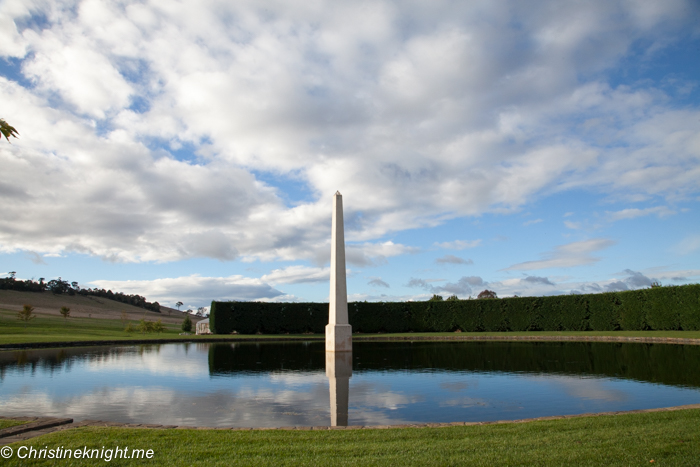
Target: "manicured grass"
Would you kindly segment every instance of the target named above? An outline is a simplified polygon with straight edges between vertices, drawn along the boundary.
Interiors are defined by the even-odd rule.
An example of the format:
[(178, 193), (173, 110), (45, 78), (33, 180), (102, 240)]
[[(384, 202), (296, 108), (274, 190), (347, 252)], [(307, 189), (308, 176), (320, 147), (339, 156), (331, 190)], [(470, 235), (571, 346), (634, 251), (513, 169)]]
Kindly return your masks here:
[[(221, 338), (227, 336), (198, 336), (194, 335), (180, 336), (181, 330), (179, 324), (165, 324), (166, 331), (161, 333), (146, 333), (134, 332), (128, 333), (124, 332), (125, 325), (121, 320), (111, 319), (61, 317), (39, 314), (25, 325), (23, 321), (18, 320), (16, 311), (0, 310), (0, 344), (63, 342), (74, 342), (98, 340), (168, 339), (180, 339), (184, 340)], [(296, 337), (291, 336), (270, 335), (266, 336), (255, 335), (251, 336), (230, 336), (237, 338), (263, 338), (278, 339), (282, 337)], [(133, 325), (139, 325), (137, 320), (129, 320)], [(310, 336), (298, 335), (302, 338)], [(149, 315), (148, 320), (154, 321)]]
[(530, 337), (559, 336), (571, 336), (575, 337), (598, 336), (633, 337), (662, 337), (689, 338), (700, 339), (700, 331), (670, 331), (665, 331), (540, 331), (518, 332), (466, 332), (456, 333), (452, 332), (438, 333), (410, 333), (378, 334), (353, 334), (353, 337), (415, 337), (419, 336), (424, 337), (488, 337), (494, 336), (511, 337), (525, 336)]
[(29, 422), (4, 419), (0, 419), (0, 430), (14, 426), (24, 424)]
[[(677, 411), (580, 418), (524, 423), (441, 428), (329, 431), (231, 431), (197, 430), (154, 430), (111, 428), (86, 428), (47, 435), (24, 442), (10, 445), (16, 451), (21, 445), (52, 449), (103, 448), (153, 449), (153, 459), (111, 460), (111, 464), (122, 465), (229, 465), (282, 466), (293, 465), (375, 465), (379, 466), (432, 465), (650, 465), (697, 466), (700, 459), (700, 410)], [(105, 461), (93, 459), (64, 461), (73, 465), (95, 465)], [(31, 465), (59, 465), (62, 460), (32, 459)], [(22, 461), (14, 456), (4, 465), (26, 465), (27, 460)]]
[[(282, 339), (286, 338), (323, 339), (323, 334), (309, 335), (246, 335), (225, 336), (221, 335), (199, 336), (180, 336), (180, 327), (176, 324), (166, 324), (166, 332), (160, 333), (142, 334), (138, 332), (124, 333), (124, 323), (120, 320), (112, 319), (80, 318), (70, 317), (66, 319), (61, 317), (46, 315), (40, 315), (26, 324), (17, 319), (17, 311), (0, 310), (0, 344), (63, 342), (73, 342), (99, 340), (166, 339), (201, 340), (226, 338), (241, 339), (251, 338), (260, 339)], [(562, 336), (582, 337), (587, 336), (661, 337), (691, 338), (700, 339), (700, 331), (623, 331), (605, 332), (597, 331), (575, 332), (542, 332), (428, 333), (366, 334), (354, 334), (354, 338), (381, 338), (404, 337), (415, 338), (438, 337), (489, 337), (493, 336), (514, 337), (526, 336), (531, 337)], [(138, 324), (136, 320), (130, 320), (134, 324)]]

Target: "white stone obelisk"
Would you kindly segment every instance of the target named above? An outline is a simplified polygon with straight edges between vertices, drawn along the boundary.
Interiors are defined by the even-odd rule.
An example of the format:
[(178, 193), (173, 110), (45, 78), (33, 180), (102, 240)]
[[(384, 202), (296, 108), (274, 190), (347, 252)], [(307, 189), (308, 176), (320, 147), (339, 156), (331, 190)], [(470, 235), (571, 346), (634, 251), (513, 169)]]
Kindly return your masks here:
[(333, 202), (332, 221), (330, 288), (329, 323), (326, 327), (326, 352), (339, 352), (352, 351), (352, 329), (348, 321), (346, 275), (344, 233), (342, 195), (336, 191)]

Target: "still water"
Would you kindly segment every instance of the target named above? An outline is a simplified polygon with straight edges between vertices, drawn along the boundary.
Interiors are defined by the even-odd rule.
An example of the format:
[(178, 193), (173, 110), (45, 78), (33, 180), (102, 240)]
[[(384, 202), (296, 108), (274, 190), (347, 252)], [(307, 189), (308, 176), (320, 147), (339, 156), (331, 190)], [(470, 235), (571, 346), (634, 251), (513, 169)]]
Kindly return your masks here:
[(0, 416), (36, 415), (106, 420), (120, 422), (204, 426), (289, 426), (398, 424), (416, 422), (486, 421), (593, 412), (641, 409), (700, 403), (700, 346), (612, 343), (457, 342), (354, 342), (352, 353), (327, 360), (323, 342), (290, 343), (174, 344), (17, 351), (0, 351)]

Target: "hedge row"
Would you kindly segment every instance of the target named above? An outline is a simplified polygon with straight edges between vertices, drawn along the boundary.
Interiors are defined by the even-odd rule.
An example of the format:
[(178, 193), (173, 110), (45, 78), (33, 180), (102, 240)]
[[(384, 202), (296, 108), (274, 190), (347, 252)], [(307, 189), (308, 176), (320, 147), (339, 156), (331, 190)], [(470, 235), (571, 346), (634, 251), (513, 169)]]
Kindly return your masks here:
[[(349, 320), (354, 332), (368, 333), (389, 332), (449, 332), (459, 330), (466, 332), (527, 331), (700, 330), (700, 284), (694, 284), (598, 294), (471, 300), (414, 302), (356, 302), (348, 304)], [(214, 302), (210, 311), (210, 327), (215, 334), (228, 334), (234, 331), (243, 334), (323, 333), (328, 320), (328, 303)]]

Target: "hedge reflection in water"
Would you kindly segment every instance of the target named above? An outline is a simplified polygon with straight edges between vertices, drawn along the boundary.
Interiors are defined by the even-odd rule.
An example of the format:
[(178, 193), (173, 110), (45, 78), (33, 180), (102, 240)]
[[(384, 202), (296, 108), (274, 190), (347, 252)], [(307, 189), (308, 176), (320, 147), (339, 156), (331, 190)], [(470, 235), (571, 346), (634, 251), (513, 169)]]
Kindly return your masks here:
[[(600, 376), (691, 387), (700, 387), (700, 346), (655, 344), (589, 342), (355, 342), (353, 349), (353, 372), (402, 370), (419, 371), (458, 371), (562, 374), (576, 376)], [(234, 346), (227, 344), (212, 344), (209, 351), (209, 370), (211, 375), (221, 375), (241, 372), (304, 371), (324, 369), (325, 355), (323, 344), (238, 343)]]
[[(457, 371), (539, 373), (587, 376), (600, 376), (691, 387), (700, 387), (700, 346), (656, 344), (587, 342), (355, 342), (353, 350), (353, 372), (402, 370), (413, 371)], [(238, 373), (281, 371), (320, 371), (325, 369), (325, 354), (322, 342), (289, 343), (244, 343), (231, 343), (195, 344), (208, 350), (209, 373), (213, 376)], [(108, 347), (10, 351), (0, 352), (0, 379), (9, 368), (32, 373), (39, 371), (50, 372), (71, 367), (74, 362), (85, 360), (93, 361), (115, 359), (122, 355), (152, 353), (158, 353), (162, 345), (144, 345), (132, 347)]]

